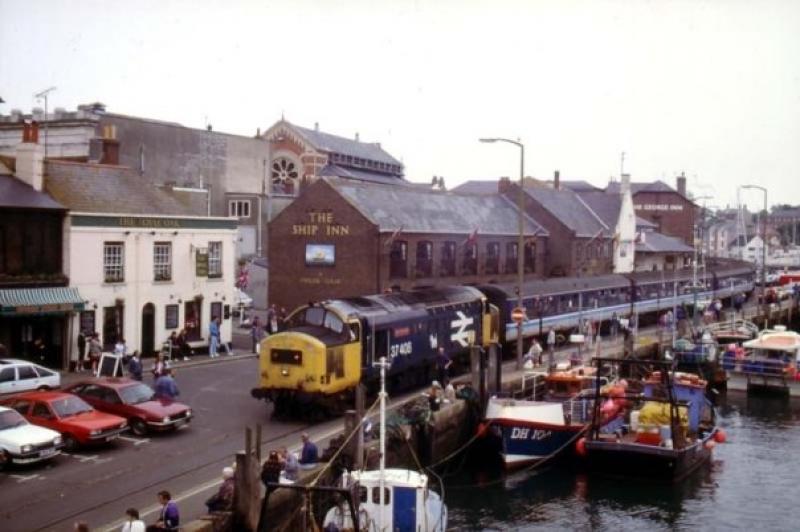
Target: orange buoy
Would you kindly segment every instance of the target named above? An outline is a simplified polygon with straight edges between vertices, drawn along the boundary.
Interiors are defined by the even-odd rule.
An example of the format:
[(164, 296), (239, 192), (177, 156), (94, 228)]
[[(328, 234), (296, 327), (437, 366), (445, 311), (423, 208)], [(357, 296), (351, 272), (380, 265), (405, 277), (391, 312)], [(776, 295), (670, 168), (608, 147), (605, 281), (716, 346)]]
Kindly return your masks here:
[(576, 452), (579, 456), (584, 457), (586, 456), (586, 447), (585, 445), (586, 441), (586, 437), (582, 437), (576, 441), (575, 448)]
[(716, 442), (712, 439), (710, 439), (705, 442), (705, 448), (709, 450), (713, 450), (716, 445)]
[(726, 439), (726, 433), (721, 429), (717, 429), (717, 430), (714, 435), (714, 440), (718, 443), (725, 443)]

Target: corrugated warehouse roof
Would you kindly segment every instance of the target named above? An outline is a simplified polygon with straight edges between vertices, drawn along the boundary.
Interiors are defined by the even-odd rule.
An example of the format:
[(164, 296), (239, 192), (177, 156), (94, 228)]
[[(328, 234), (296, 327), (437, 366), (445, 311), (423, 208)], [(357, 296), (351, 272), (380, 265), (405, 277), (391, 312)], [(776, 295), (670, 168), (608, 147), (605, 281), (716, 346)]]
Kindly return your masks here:
[(43, 192), (37, 191), (27, 184), (12, 176), (0, 175), (0, 207), (11, 208), (66, 210), (64, 206), (57, 202), (49, 195)]
[[(478, 196), (426, 190), (419, 187), (402, 187), (360, 183), (333, 178), (325, 178), (343, 197), (384, 232), (392, 232), (402, 228), (402, 232), (411, 233), (470, 234), (477, 229), (479, 235), (518, 235), (518, 211), (512, 203), (502, 196)], [(537, 222), (526, 215), (524, 219), (524, 231), (526, 235), (537, 234), (547, 236), (547, 231)]]
[(574, 191), (562, 189), (558, 190), (535, 187), (525, 187), (525, 192), (579, 237), (592, 237), (601, 231), (610, 237), (613, 226), (606, 226), (579, 197)]
[(77, 212), (179, 215), (192, 215), (205, 216), (207, 211), (205, 194), (177, 191), (164, 187), (158, 187), (144, 182), (127, 168), (103, 166), (81, 163), (59, 162), (49, 162), (45, 188), (57, 201)]
[(324, 151), (343, 154), (376, 161), (398, 165), (403, 164), (388, 153), (377, 143), (362, 142), (312, 129), (302, 127), (292, 124), (306, 139), (318, 149)]

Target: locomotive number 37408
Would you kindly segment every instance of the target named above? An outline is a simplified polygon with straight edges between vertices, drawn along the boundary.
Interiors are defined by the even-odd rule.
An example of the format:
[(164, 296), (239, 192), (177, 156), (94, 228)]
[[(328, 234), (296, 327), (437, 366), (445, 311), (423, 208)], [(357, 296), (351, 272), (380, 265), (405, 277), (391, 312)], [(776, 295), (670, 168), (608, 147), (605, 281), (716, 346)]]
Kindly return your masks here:
[(392, 358), (396, 357), (400, 355), (410, 355), (412, 352), (412, 341), (407, 341), (397, 344), (391, 345), (389, 353)]

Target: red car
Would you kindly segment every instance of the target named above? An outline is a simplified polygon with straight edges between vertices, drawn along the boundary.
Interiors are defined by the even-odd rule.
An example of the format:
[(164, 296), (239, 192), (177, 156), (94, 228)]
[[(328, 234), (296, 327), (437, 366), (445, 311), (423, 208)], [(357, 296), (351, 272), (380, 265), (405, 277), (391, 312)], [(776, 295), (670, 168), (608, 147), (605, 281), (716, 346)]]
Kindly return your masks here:
[(161, 431), (175, 429), (190, 422), (192, 418), (192, 411), (187, 405), (177, 402), (158, 399), (154, 398), (154, 391), (142, 382), (125, 378), (98, 378), (72, 385), (67, 390), (83, 399), (98, 410), (125, 417), (128, 421), (134, 434), (141, 436), (150, 431)]
[(2, 404), (17, 411), (31, 423), (62, 433), (64, 446), (68, 451), (80, 445), (100, 444), (112, 441), (127, 429), (127, 422), (124, 418), (98, 411), (74, 394), (52, 391), (22, 393), (3, 400)]

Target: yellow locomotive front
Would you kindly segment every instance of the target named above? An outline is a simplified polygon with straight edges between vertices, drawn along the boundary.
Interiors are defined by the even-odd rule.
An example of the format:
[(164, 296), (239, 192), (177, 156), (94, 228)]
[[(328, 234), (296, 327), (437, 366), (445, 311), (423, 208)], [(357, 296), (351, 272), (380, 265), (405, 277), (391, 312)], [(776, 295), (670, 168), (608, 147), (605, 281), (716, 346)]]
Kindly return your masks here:
[(343, 404), (351, 404), (354, 391), (360, 380), (362, 363), (361, 327), (358, 319), (345, 317), (341, 312), (323, 305), (300, 307), (288, 317), (286, 331), (271, 335), (260, 343), (259, 356), (259, 386), (251, 391), (253, 397), (274, 402), (276, 415), (312, 414), (319, 409), (321, 414), (336, 412)]

